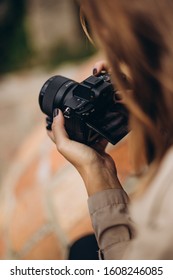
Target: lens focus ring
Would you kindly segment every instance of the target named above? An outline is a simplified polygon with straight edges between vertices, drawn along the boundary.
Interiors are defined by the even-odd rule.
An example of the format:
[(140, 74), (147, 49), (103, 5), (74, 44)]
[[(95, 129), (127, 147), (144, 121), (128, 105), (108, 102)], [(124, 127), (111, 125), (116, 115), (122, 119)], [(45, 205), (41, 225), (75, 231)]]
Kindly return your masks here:
[(69, 79), (66, 78), (61, 76), (55, 76), (51, 78), (45, 83), (48, 83), (48, 85), (46, 88), (46, 90), (44, 86), (43, 86), (40, 92), (40, 95), (42, 95), (42, 104), (40, 104), (40, 106), (42, 110), (46, 115), (51, 116), (52, 116), (54, 105), (54, 100), (56, 95), (58, 91), (62, 86), (65, 82), (66, 83)]

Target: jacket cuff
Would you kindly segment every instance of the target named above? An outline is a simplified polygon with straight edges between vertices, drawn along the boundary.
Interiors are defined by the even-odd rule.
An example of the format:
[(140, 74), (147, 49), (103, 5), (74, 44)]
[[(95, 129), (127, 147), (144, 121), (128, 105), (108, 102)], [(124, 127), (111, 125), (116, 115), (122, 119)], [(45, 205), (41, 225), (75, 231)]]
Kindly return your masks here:
[(128, 196), (125, 191), (121, 188), (116, 188), (112, 189), (107, 189), (94, 194), (88, 198), (88, 206), (90, 214), (91, 215), (95, 214), (93, 213), (109, 205), (120, 204), (127, 204), (129, 203), (129, 199)]

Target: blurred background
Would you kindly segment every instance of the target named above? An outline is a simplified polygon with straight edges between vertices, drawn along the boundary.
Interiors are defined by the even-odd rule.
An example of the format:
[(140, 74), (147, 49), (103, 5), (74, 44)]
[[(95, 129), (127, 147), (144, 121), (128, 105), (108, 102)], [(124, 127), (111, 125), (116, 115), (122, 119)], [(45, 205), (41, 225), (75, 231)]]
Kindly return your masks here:
[[(79, 18), (79, 7), (75, 0), (0, 0), (0, 136), (0, 233), (0, 259), (67, 259), (69, 254), (69, 248), (77, 240), (82, 237), (93, 233), (87, 207), (87, 196), (81, 178), (70, 164), (58, 153), (46, 134), (44, 117), (38, 106), (38, 97), (39, 91), (46, 79), (53, 75), (58, 74), (80, 81), (91, 75), (93, 65), (101, 56), (89, 42), (82, 29)], [(116, 161), (120, 178), (124, 184), (131, 171), (131, 166), (127, 151), (127, 140), (125, 139), (114, 147), (110, 145), (107, 149)]]
[[(1, 179), (6, 169), (8, 160), (14, 151), (16, 145), (19, 145), (23, 138), (31, 127), (39, 122), (38, 107), (36, 102), (32, 98), (38, 96), (39, 88), (35, 88), (35, 82), (38, 78), (41, 87), (41, 77), (45, 81), (46, 72), (48, 78), (54, 70), (56, 73), (56, 68), (68, 63), (69, 75), (71, 74), (71, 69), (95, 52), (93, 46), (89, 43), (82, 30), (79, 20), (79, 8), (75, 1), (71, 0), (52, 0), (48, 1), (44, 0), (0, 0), (0, 80), (1, 90), (0, 94), (1, 98), (0, 109), (2, 129), (1, 130), (1, 162), (0, 177)], [(22, 131), (14, 126), (14, 118), (17, 124), (22, 126)], [(8, 151), (4, 149), (4, 145), (8, 145)], [(10, 130), (6, 127), (11, 124)], [(35, 106), (33, 111), (31, 106)], [(11, 142), (11, 134), (13, 138)], [(9, 120), (13, 120), (13, 123)]]

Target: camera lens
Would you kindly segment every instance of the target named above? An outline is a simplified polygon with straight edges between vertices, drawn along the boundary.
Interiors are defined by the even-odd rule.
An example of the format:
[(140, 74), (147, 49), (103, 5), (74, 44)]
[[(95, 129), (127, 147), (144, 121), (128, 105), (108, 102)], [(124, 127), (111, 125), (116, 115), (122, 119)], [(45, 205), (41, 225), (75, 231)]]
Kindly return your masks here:
[[(46, 115), (51, 116), (52, 116), (53, 110), (55, 107), (59, 107), (59, 106), (63, 99), (64, 98), (65, 90), (61, 91), (62, 86), (71, 80), (62, 76), (54, 76), (47, 80), (41, 89), (39, 96), (39, 104), (41, 109)], [(55, 97), (56, 99), (56, 105), (55, 102)], [(58, 99), (57, 97), (58, 94)]]

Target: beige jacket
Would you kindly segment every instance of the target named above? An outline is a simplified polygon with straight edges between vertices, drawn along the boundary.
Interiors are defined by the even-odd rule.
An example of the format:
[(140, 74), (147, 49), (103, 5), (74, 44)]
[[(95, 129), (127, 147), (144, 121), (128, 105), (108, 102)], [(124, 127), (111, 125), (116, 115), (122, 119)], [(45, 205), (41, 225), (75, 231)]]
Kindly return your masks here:
[(89, 209), (93, 226), (100, 249), (100, 257), (103, 259), (173, 259), (173, 147), (167, 153), (160, 166), (159, 171), (146, 192), (142, 197), (129, 206), (129, 200), (127, 194), (121, 189), (112, 189), (103, 191), (91, 196), (88, 200)]

